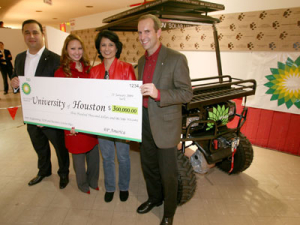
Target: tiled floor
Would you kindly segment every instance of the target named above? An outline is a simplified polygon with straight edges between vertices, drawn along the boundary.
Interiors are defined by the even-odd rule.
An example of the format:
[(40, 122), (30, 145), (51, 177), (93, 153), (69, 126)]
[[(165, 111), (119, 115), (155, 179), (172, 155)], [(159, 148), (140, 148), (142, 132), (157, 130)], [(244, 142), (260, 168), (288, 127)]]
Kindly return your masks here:
[[(26, 130), (26, 125), (23, 125), (21, 109), (18, 110), (15, 121), (11, 119), (6, 107), (20, 105), (18, 95), (11, 94), (4, 96), (0, 93), (0, 110), (0, 225), (16, 224), (63, 225), (89, 225), (93, 224), (102, 225), (139, 225), (149, 224), (158, 225), (162, 216), (162, 206), (156, 208), (149, 213), (144, 215), (137, 214), (136, 209), (143, 201), (147, 199), (145, 185), (140, 167), (139, 151), (131, 150), (131, 172), (130, 197), (126, 203), (120, 202), (117, 192), (112, 203), (104, 203), (103, 171), (101, 167), (101, 175), (99, 183), (100, 191), (91, 190), (91, 195), (84, 194), (77, 189), (73, 168), (71, 166), (70, 183), (64, 190), (60, 190), (58, 186), (59, 178), (57, 174), (57, 160), (54, 151), (52, 156), (53, 168), (53, 175), (44, 179), (41, 183), (31, 187), (26, 184), (37, 172), (37, 159)], [(300, 161), (299, 157), (257, 147), (254, 147), (255, 158), (250, 168), (241, 174), (229, 176), (215, 168), (211, 169), (207, 175), (197, 175), (197, 189), (193, 198), (186, 204), (178, 208), (174, 220), (175, 225), (257, 225), (300, 225)]]

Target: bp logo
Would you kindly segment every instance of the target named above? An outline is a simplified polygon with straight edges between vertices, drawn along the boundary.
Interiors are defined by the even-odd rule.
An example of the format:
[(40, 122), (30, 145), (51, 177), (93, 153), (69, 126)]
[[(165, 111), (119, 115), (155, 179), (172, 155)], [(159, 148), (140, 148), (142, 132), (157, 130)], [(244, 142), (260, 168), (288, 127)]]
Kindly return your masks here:
[[(208, 120), (221, 121), (222, 123), (222, 125), (226, 125), (228, 123), (229, 109), (230, 108), (225, 108), (225, 105), (222, 106), (222, 108), (219, 104), (216, 109), (216, 107), (213, 107), (213, 111), (212, 112), (208, 112), (209, 115)], [(214, 123), (207, 123), (207, 127), (206, 130), (211, 130), (214, 125)]]
[(272, 75), (265, 76), (270, 81), (263, 85), (270, 89), (265, 93), (273, 95), (270, 100), (273, 101), (277, 101), (278, 106), (285, 104), (288, 109), (294, 105), (298, 108), (300, 108), (300, 57), (298, 57), (295, 62), (289, 58), (287, 59), (286, 64), (278, 62), (278, 68), (271, 68)]
[(23, 93), (27, 95), (29, 95), (31, 91), (31, 88), (29, 84), (27, 83), (23, 83), (22, 88)]

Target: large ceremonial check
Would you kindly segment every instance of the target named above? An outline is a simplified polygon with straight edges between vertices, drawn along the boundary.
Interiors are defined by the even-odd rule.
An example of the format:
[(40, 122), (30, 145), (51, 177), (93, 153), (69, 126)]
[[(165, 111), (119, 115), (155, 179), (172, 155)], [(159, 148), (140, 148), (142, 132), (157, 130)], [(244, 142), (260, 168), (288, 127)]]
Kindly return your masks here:
[(24, 123), (45, 126), (62, 129), (69, 130), (73, 127), (75, 127), (76, 132), (81, 132), (104, 136), (141, 142), (142, 106), (142, 96), (140, 92), (141, 81), (115, 80), (91, 79), (50, 78), (42, 77), (25, 78), (20, 76), (21, 98)]

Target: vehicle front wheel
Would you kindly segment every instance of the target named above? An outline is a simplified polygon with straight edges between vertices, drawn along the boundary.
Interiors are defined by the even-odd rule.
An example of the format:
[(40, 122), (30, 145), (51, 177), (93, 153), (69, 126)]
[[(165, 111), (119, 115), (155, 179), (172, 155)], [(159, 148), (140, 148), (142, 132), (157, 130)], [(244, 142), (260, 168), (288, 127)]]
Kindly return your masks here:
[[(237, 174), (246, 170), (251, 164), (253, 160), (253, 150), (252, 145), (248, 139), (241, 133), (239, 134), (240, 142), (239, 140), (239, 145), (236, 152), (234, 156), (234, 166), (233, 171), (229, 174)], [(221, 170), (227, 173), (229, 173), (231, 166), (232, 157), (228, 157), (215, 165)]]

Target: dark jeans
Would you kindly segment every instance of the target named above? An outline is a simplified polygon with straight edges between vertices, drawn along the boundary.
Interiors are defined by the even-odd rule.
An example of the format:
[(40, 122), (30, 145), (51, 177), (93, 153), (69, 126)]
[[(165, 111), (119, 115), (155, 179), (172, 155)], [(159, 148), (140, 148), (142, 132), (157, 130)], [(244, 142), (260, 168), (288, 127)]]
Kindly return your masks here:
[(51, 153), (50, 149), (49, 140), (51, 142), (55, 149), (58, 160), (59, 167), (58, 174), (61, 175), (69, 175), (69, 155), (68, 151), (65, 146), (64, 135), (64, 131), (62, 130), (44, 127), (40, 128), (35, 125), (29, 125), (28, 123), (27, 128), (31, 141), (36, 152), (38, 156), (38, 167), (39, 171), (38, 174), (44, 176), (51, 175), (52, 171), (51, 158)]
[[(148, 195), (150, 200), (154, 202), (159, 202), (164, 201), (164, 217), (170, 217), (174, 216), (177, 206), (178, 173), (177, 160), (177, 148), (175, 145), (173, 148), (163, 149), (157, 147), (154, 142), (149, 122), (148, 113), (147, 109), (143, 108), (143, 128), (142, 133), (141, 156), (141, 160), (142, 168), (144, 176), (146, 183)], [(166, 133), (165, 138), (168, 138)]]
[(9, 87), (8, 82), (8, 78), (11, 79), (12, 72), (10, 68), (9, 70), (9, 67), (5, 65), (1, 65), (1, 72), (3, 79), (4, 88), (4, 92), (8, 92)]
[(119, 165), (119, 173), (118, 186), (120, 191), (129, 191), (130, 175), (130, 158), (129, 151), (130, 149), (129, 144), (122, 140), (115, 139), (103, 137), (99, 137), (98, 140), (103, 159), (104, 179), (106, 192), (115, 192), (116, 188), (116, 183), (115, 160), (115, 150), (117, 153), (117, 157)]

